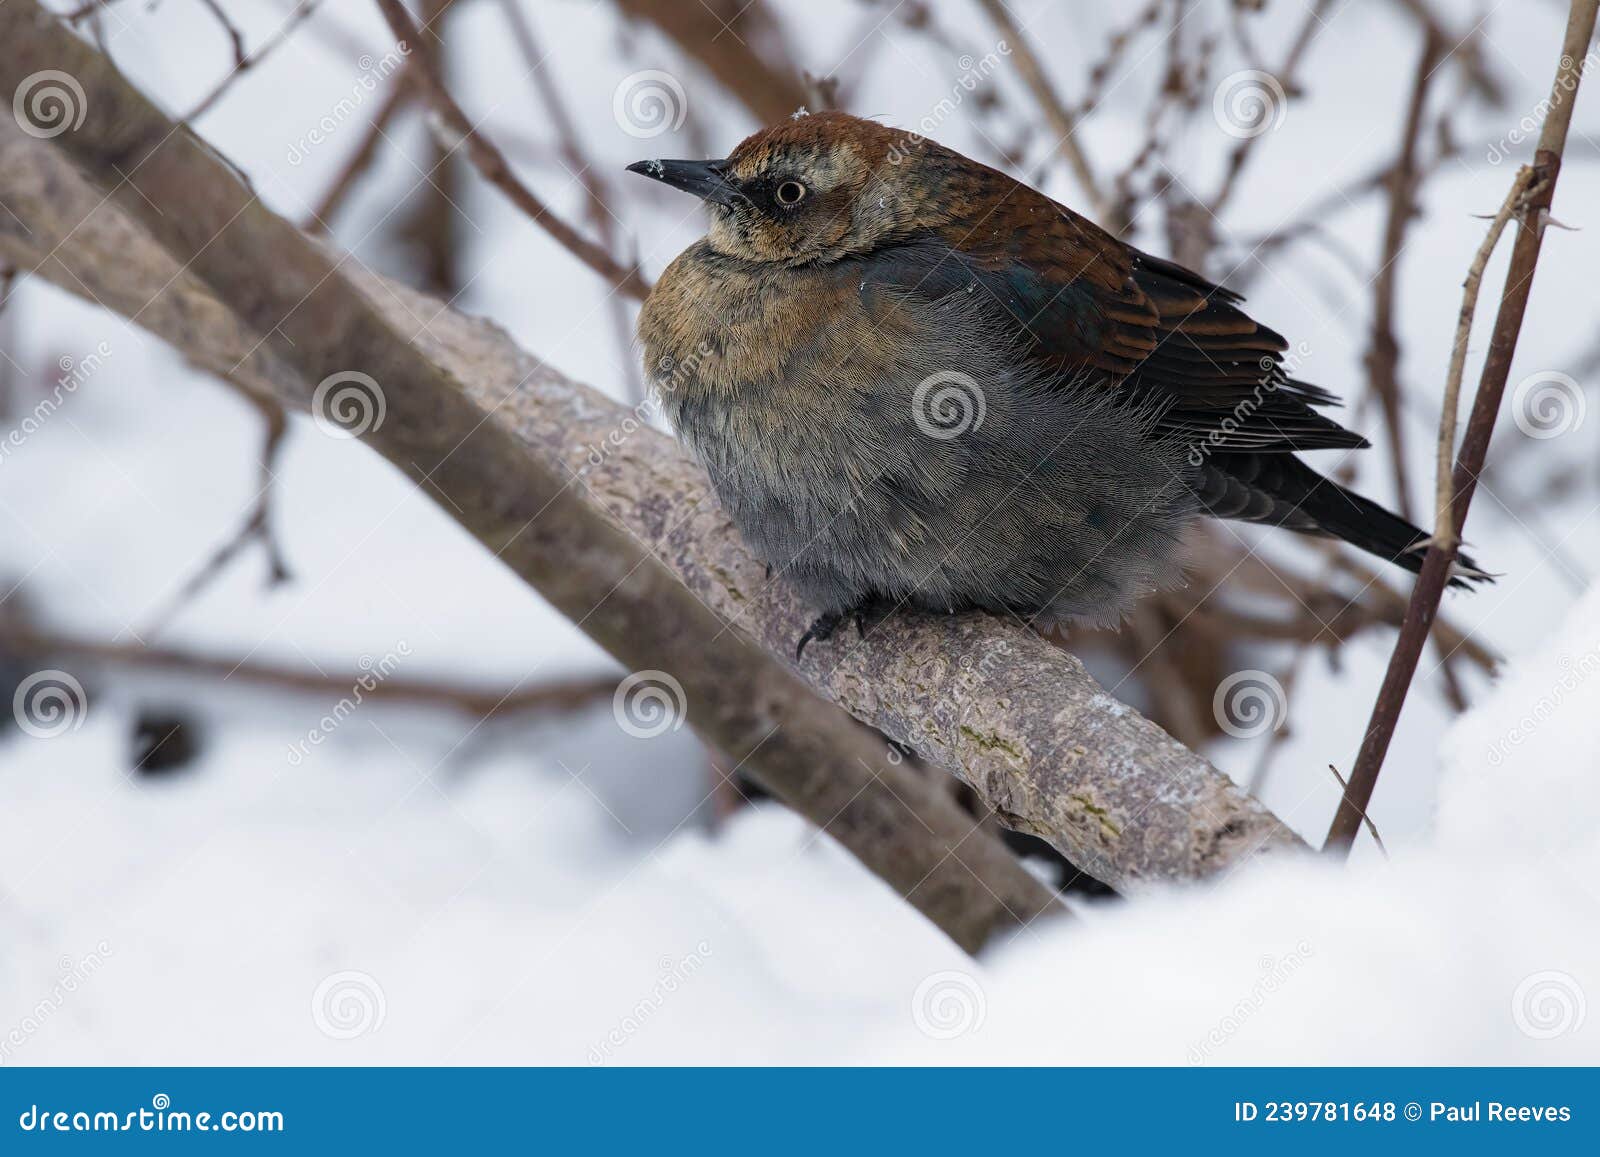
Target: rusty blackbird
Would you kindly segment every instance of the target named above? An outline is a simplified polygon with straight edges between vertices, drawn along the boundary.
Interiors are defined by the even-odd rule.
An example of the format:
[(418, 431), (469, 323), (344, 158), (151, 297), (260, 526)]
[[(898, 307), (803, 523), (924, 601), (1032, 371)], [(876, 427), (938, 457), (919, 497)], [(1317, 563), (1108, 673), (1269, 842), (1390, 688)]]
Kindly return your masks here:
[[(752, 549), (798, 588), (821, 613), (799, 646), (868, 611), (908, 604), (937, 611), (985, 609), (1047, 622), (1115, 623), (1141, 595), (1182, 580), (1186, 531), (1200, 516), (1251, 521), (1342, 540), (1416, 573), (1428, 537), (1418, 527), (1313, 470), (1295, 451), (1363, 448), (1369, 443), (1320, 412), (1334, 395), (1293, 376), (1284, 338), (1243, 313), (1240, 296), (1175, 263), (1142, 252), (1018, 181), (917, 135), (833, 111), (797, 118), (752, 135), (722, 161), (645, 160), (628, 168), (700, 198), (711, 208), (708, 234), (671, 262), (645, 302), (638, 324), (646, 366), (672, 424), (709, 473), (716, 495)], [(1487, 577), (1463, 557), (1455, 582)]]

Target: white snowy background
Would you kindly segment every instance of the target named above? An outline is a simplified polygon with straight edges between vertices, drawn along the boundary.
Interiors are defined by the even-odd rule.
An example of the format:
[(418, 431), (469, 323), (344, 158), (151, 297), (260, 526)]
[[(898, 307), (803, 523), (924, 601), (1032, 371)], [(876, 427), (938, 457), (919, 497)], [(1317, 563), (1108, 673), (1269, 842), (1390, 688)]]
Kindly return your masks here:
[[(1517, 454), (1516, 470), (1575, 460), (1583, 481), (1562, 504), (1529, 511), (1480, 491), (1468, 538), (1503, 580), (1447, 609), (1509, 662), (1497, 680), (1467, 679), (1473, 710), (1457, 722), (1441, 697), (1430, 651), (1371, 809), (1391, 858), (1364, 837), (1349, 868), (1275, 860), (1216, 883), (1087, 908), (969, 960), (830, 841), (781, 808), (761, 804), (714, 824), (705, 754), (687, 728), (647, 740), (624, 734), (605, 701), (575, 716), (480, 724), (451, 712), (368, 704), (298, 765), (287, 757), (334, 703), (234, 682), (88, 669), (89, 707), (65, 734), (0, 738), (0, 1043), (0, 1062), (1045, 1063), (1600, 1062), (1600, 860), (1600, 589), (1585, 593), (1600, 557), (1594, 475), (1600, 416)], [(0, 320), (14, 424), (60, 373), (104, 342), (111, 352), (61, 409), (0, 463), (0, 592), (72, 636), (130, 643), (234, 527), (254, 497), (260, 436), (256, 411), (134, 326), (39, 281), (22, 281)], [(266, 591), (260, 551), (248, 553), (150, 642), (355, 676), (362, 660), (405, 650), (402, 674), (505, 688), (616, 668), (377, 456), (295, 418), (278, 465), (274, 517), (295, 581)], [(1409, 430), (1415, 478), (1431, 481), (1432, 427), (1467, 263), (1513, 173), (1482, 150), (1535, 108), (1555, 66), (1563, 4), (1441, 4), (1461, 32), (1483, 21), (1485, 54), (1511, 91), (1504, 111), (1468, 118), (1465, 153), (1431, 182), (1405, 258), (1398, 323), (1414, 394)], [(1257, 235), (1392, 156), (1418, 43), (1400, 4), (1335, 2), (1307, 57), (1304, 95), (1267, 139), (1223, 226)], [(620, 193), (621, 226), (652, 276), (700, 231), (692, 207), (620, 172), (640, 156), (694, 154), (684, 132), (637, 140), (613, 117), (613, 93), (630, 73), (658, 67), (680, 80), (705, 139), (720, 152), (757, 126), (652, 30), (623, 33), (609, 4), (526, 4), (593, 158)], [(293, 148), (360, 76), (351, 43), (380, 58), (393, 41), (366, 0), (334, 0), (196, 124), (282, 213), (302, 219), (363, 134), (359, 117), (297, 159)], [(475, 179), (460, 199), (467, 279), (455, 307), (489, 316), (562, 371), (621, 396), (629, 378), (598, 281)], [(1549, 233), (1512, 378), (1576, 368), (1600, 331), (1600, 92), (1584, 94), (1554, 214), (1581, 231)], [(1313, 843), (1325, 833), (1337, 795), (1326, 765), (1349, 766), (1394, 636), (1377, 631), (1304, 671), (1264, 800)], [(913, 127), (957, 82), (959, 62), (852, 0), (774, 4), (806, 67), (820, 75), (868, 56), (853, 108)], [(459, 11), (451, 31), (457, 94), (568, 219), (582, 218), (582, 188), (552, 158), (552, 136), (494, 2)], [(1320, 247), (1295, 246), (1254, 272), (1253, 313), (1312, 350), (1304, 376), (1348, 393), (1360, 380), (1370, 293)], [(228, 42), (197, 0), (121, 0), (105, 21), (113, 56), (135, 82), (176, 112), (192, 107), (227, 70)], [(1011, 0), (1041, 53), (1069, 88), (1125, 14), (1118, 5)], [(419, 175), (422, 128), (404, 123), (334, 234), (379, 270), (396, 263), (372, 237)], [(201, 756), (169, 778), (131, 774), (127, 733), (140, 706), (181, 704), (201, 725)], [(1136, 148), (1160, 53), (1125, 61), (1083, 139), (1107, 163)], [(1197, 130), (1182, 139), (1179, 159), (1209, 188), (1233, 139)], [(1371, 197), (1326, 224), (1371, 262), (1381, 204)], [(223, 0), (252, 44), (281, 27), (288, 6), (268, 0)], [(940, 17), (982, 56), (994, 38), (971, 4), (938, 3)], [(1274, 0), (1261, 29), (1277, 45), (1299, 24), (1305, 0)], [(1260, 743), (1227, 742), (1207, 754), (1244, 780)], [(984, 156), (980, 129), (958, 114), (933, 135)], [(1044, 188), (1071, 203), (1078, 191), (1060, 164), (1042, 166)], [(1362, 488), (1386, 498), (1379, 449), (1362, 473)], [(1500, 450), (1526, 436), (1505, 420)], [(996, 78), (1026, 108), (1014, 74)], [(1484, 284), (1497, 296), (1503, 251)]]

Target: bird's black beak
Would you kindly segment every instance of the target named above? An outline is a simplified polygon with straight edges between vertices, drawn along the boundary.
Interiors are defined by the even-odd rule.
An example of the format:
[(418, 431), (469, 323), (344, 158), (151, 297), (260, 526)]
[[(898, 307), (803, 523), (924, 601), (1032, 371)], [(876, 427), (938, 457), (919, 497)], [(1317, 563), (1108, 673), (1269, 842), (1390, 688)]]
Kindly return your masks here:
[(638, 173), (691, 194), (708, 202), (732, 207), (740, 197), (738, 189), (726, 179), (726, 162), (721, 160), (705, 161), (677, 160), (644, 160), (627, 166), (628, 171)]

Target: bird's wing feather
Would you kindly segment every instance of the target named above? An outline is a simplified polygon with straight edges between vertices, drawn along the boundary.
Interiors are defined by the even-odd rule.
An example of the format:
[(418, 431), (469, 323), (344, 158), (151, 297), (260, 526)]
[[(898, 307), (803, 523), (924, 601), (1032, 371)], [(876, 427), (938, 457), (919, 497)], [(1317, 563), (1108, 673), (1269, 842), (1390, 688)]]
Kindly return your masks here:
[(937, 300), (950, 293), (982, 293), (999, 305), (1026, 348), (1025, 356), (1062, 383), (1081, 379), (1087, 373), (1163, 410), (1159, 427), (1184, 437), (1208, 439), (1216, 449), (1283, 451), (1367, 445), (1366, 440), (1311, 408), (1336, 401), (1327, 391), (1292, 378), (1283, 360), (1288, 343), (1274, 331), (1252, 320), (1238, 307), (1241, 297), (1174, 263), (1142, 253), (1032, 190), (1019, 185), (987, 215), (959, 219), (940, 229), (877, 252), (864, 260), (863, 291), (871, 284)]

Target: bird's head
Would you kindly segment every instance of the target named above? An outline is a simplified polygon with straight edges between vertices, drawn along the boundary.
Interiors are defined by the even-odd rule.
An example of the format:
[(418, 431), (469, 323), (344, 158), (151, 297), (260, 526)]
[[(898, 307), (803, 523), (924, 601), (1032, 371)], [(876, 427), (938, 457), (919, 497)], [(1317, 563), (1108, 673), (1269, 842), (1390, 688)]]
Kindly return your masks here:
[(951, 155), (916, 136), (843, 113), (831, 112), (801, 116), (749, 136), (726, 159), (710, 161), (648, 160), (627, 168), (699, 197), (711, 207), (712, 220), (707, 240), (717, 252), (746, 261), (789, 265), (830, 261), (874, 250), (930, 224), (939, 213), (938, 189), (928, 178), (929, 159)]

